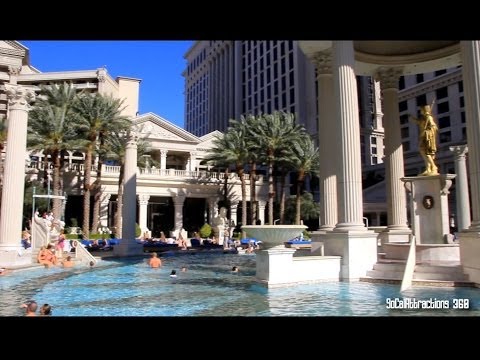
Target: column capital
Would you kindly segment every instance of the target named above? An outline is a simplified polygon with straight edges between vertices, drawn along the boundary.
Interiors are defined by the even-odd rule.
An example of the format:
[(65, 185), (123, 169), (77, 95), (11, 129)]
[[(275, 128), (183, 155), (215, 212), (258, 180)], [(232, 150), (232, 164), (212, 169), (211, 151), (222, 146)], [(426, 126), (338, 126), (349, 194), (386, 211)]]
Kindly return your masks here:
[(317, 69), (317, 76), (319, 77), (325, 75), (332, 75), (332, 55), (331, 50), (325, 50), (327, 51), (322, 51), (318, 52), (313, 56), (313, 60), (315, 65)]
[(160, 153), (162, 157), (163, 157), (167, 156), (168, 150), (164, 149), (160, 149)]
[(150, 196), (149, 194), (138, 194), (139, 204), (140, 205), (148, 205), (149, 200)]
[(128, 136), (127, 146), (125, 147), (135, 147), (137, 146), (137, 142), (139, 138), (138, 133), (132, 130), (130, 130), (127, 136)]
[(468, 153), (468, 146), (466, 145), (459, 145), (455, 146), (450, 146), (449, 149), (451, 151), (454, 153), (455, 159), (458, 159), (465, 158), (466, 153)]
[(20, 74), (22, 67), (20, 66), (15, 66), (12, 65), (8, 66), (8, 72), (10, 76), (14, 76), (16, 77)]
[(265, 208), (266, 207), (266, 203), (268, 203), (264, 200), (258, 200), (258, 206), (261, 207)]
[(198, 153), (194, 151), (192, 152), (190, 152), (190, 157), (196, 157)]
[(173, 196), (172, 198), (175, 206), (179, 205), (183, 205), (184, 202), (186, 197), (185, 195), (175, 195), (177, 196)]
[(375, 80), (380, 81), (380, 85), (382, 90), (389, 89), (398, 89), (398, 84), (400, 76), (403, 74), (403, 69), (396, 67), (381, 67), (377, 69), (377, 70), (374, 76)]
[(8, 100), (8, 105), (11, 110), (22, 110), (27, 111), (31, 110), (29, 103), (35, 100), (35, 95), (34, 91), (23, 86), (10, 84), (5, 84), (5, 90)]

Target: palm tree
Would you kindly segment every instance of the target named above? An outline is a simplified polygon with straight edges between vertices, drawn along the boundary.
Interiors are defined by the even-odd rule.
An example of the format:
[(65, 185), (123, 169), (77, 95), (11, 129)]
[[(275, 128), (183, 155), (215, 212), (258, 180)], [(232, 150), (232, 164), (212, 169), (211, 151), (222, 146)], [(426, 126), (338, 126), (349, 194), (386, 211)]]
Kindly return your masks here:
[[(30, 113), (28, 130), (27, 143), (29, 149), (43, 150), (46, 159), (49, 154), (53, 163), (53, 195), (62, 195), (62, 183), (61, 179), (63, 163), (61, 157), (66, 150), (72, 149), (81, 142), (78, 139), (76, 128), (76, 115), (73, 110), (72, 106), (78, 96), (76, 90), (72, 84), (63, 83), (59, 85), (56, 84), (43, 87), (33, 109)], [(54, 197), (52, 210), (55, 218), (59, 220), (62, 207), (62, 200)]]
[[(115, 229), (114, 233), (116, 238), (122, 238), (122, 219), (123, 209), (124, 177), (125, 153), (128, 140), (127, 133), (126, 131), (116, 131), (111, 133), (106, 139), (105, 144), (105, 152), (106, 150), (105, 158), (109, 160), (115, 160), (120, 167), (119, 172), (117, 199), (117, 210), (115, 214), (114, 225)], [(143, 155), (144, 155), (150, 151), (150, 144), (145, 140), (140, 138), (137, 142), (137, 163), (141, 166), (144, 159)]]
[(247, 213), (246, 209), (247, 205), (246, 196), (246, 184), (244, 168), (248, 158), (247, 133), (245, 122), (242, 121), (230, 120), (230, 125), (225, 134), (222, 138), (216, 138), (212, 141), (213, 147), (209, 153), (215, 153), (217, 157), (227, 164), (234, 164), (236, 171), (241, 182), (242, 215), (242, 224), (247, 224)]
[(252, 128), (248, 128), (249, 133), (253, 139), (251, 151), (256, 151), (259, 155), (261, 159), (267, 163), (269, 187), (269, 209), (268, 214), (269, 224), (274, 224), (273, 211), (275, 192), (273, 174), (274, 165), (276, 161), (281, 161), (286, 158), (292, 146), (295, 142), (299, 135), (306, 131), (303, 127), (295, 123), (294, 114), (283, 112), (275, 112), (272, 114), (264, 114), (261, 121), (258, 123), (258, 127)]
[[(258, 216), (257, 211), (256, 181), (256, 169), (259, 158), (257, 152), (253, 151), (248, 151), (248, 162), (250, 170), (250, 200), (251, 204), (250, 209), (250, 223), (255, 225)], [(255, 128), (259, 126), (258, 124), (262, 119), (261, 115), (257, 116), (251, 115), (253, 114), (249, 114), (245, 117), (242, 116), (242, 121), (247, 129), (250, 128)], [(247, 146), (247, 150), (253, 147), (253, 142), (254, 140), (247, 130), (246, 136)]]
[(295, 224), (300, 225), (302, 191), (306, 175), (310, 173), (318, 172), (319, 168), (319, 151), (318, 147), (315, 147), (314, 142), (308, 134), (304, 133), (298, 139), (293, 149), (293, 156), (292, 158), (294, 167), (298, 173), (297, 178), (296, 212), (295, 220)]
[(74, 110), (80, 115), (79, 128), (84, 134), (86, 141), (85, 145), (84, 182), (83, 186), (84, 190), (84, 195), (83, 210), (84, 216), (82, 230), (84, 238), (88, 238), (90, 230), (90, 198), (92, 190), (95, 192), (101, 188), (101, 179), (97, 179), (96, 184), (91, 184), (91, 177), (92, 161), (94, 152), (97, 147), (97, 142), (99, 138), (115, 130), (117, 131), (126, 130), (131, 124), (130, 120), (126, 117), (121, 115), (123, 100), (117, 99), (97, 93), (81, 96), (74, 104)]

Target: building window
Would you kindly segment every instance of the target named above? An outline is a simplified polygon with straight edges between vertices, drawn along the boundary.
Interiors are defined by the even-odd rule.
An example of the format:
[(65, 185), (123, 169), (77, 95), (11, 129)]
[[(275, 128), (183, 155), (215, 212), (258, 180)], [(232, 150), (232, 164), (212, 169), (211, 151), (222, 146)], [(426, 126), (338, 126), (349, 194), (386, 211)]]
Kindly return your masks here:
[(378, 161), (377, 157), (372, 157), (372, 164), (375, 165), (379, 162)]
[(463, 93), (463, 81), (460, 81), (458, 84), (458, 91), (461, 93)]
[(377, 144), (377, 138), (372, 136), (371, 139), (371, 144), (375, 144), (373, 145)]
[(402, 143), (403, 147), (403, 151), (410, 151), (410, 143), (411, 142), (407, 141)]
[(408, 104), (406, 100), (404, 101), (399, 102), (399, 112), (407, 111), (408, 109)]
[(400, 124), (407, 124), (409, 121), (409, 115), (407, 114), (403, 114), (405, 115), (401, 115), (400, 118)]
[(450, 116), (444, 116), (446, 117), (439, 118), (438, 123), (439, 123), (438, 125), (440, 129), (447, 128), (445, 127), (450, 127)]
[(436, 90), (436, 98), (438, 99), (442, 99), (448, 97), (448, 89), (447, 87), (443, 87)]
[(445, 102), (437, 104), (437, 113), (439, 114), (449, 112), (449, 105), (448, 101), (445, 101)]
[(399, 81), (399, 90), (403, 90), (405, 87), (405, 80), (404, 76), (400, 76)]
[(463, 110), (461, 113), (461, 122), (464, 123), (466, 122), (465, 113)]
[(416, 105), (418, 106), (422, 106), (427, 105), (427, 103), (426, 94), (423, 94), (416, 97)]
[(404, 138), (408, 138), (409, 136), (409, 129), (408, 127), (405, 127), (401, 128), (401, 137)]
[(448, 72), (446, 71), (448, 70), (444, 69), (442, 70), (435, 71), (435, 74), (434, 72), (435, 77), (442, 75)]
[(376, 155), (377, 153), (377, 147), (373, 146), (371, 148), (371, 153)]
[(462, 130), (462, 140), (467, 140), (467, 136), (466, 127), (463, 127)]
[(459, 99), (461, 109), (462, 108), (464, 108), (464, 98), (462, 95)]
[(444, 132), (440, 133), (439, 137), (440, 143), (444, 143), (451, 142), (451, 132), (449, 131)]
[(424, 80), (424, 74), (417, 74), (416, 76), (416, 80), (417, 84), (423, 82)]

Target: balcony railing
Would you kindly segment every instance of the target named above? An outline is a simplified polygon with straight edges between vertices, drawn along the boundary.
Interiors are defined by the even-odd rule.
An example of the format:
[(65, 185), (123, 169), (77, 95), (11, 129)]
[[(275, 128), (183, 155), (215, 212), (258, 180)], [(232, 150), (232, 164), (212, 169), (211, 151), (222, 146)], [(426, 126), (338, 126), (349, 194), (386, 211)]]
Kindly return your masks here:
[[(214, 181), (225, 180), (225, 173), (213, 172), (202, 170), (197, 171), (181, 170), (170, 168), (166, 169), (150, 168), (137, 168), (137, 177), (140, 179), (190, 179), (194, 179), (206, 181)], [(120, 166), (107, 165), (103, 165), (102, 171), (102, 175), (106, 177), (118, 176), (120, 171)], [(26, 171), (31, 173), (32, 171), (39, 170), (44, 170), (45, 162), (31, 161), (27, 162)], [(84, 172), (84, 164), (76, 163), (66, 164), (63, 172)], [(236, 173), (231, 173), (228, 176), (229, 181), (237, 182), (241, 181)], [(96, 165), (92, 165), (92, 176), (96, 175), (97, 168)], [(258, 183), (263, 183), (263, 175), (257, 175), (257, 179)], [(250, 174), (245, 174), (245, 180), (250, 181)], [(49, 169), (53, 170), (53, 164), (49, 163), (48, 164)]]

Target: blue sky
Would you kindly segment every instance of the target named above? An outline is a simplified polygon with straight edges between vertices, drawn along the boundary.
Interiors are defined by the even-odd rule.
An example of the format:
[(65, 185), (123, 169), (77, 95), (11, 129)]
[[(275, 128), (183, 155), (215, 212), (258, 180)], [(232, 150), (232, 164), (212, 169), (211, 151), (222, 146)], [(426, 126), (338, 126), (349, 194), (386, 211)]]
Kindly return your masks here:
[(184, 79), (181, 74), (185, 67), (186, 62), (183, 56), (194, 41), (23, 41), (19, 41), (30, 49), (30, 60), (32, 65), (42, 72), (77, 70), (89, 70), (96, 69), (105, 65), (111, 77), (124, 76), (143, 79), (140, 86), (140, 113), (153, 112), (183, 128), (184, 124)]

